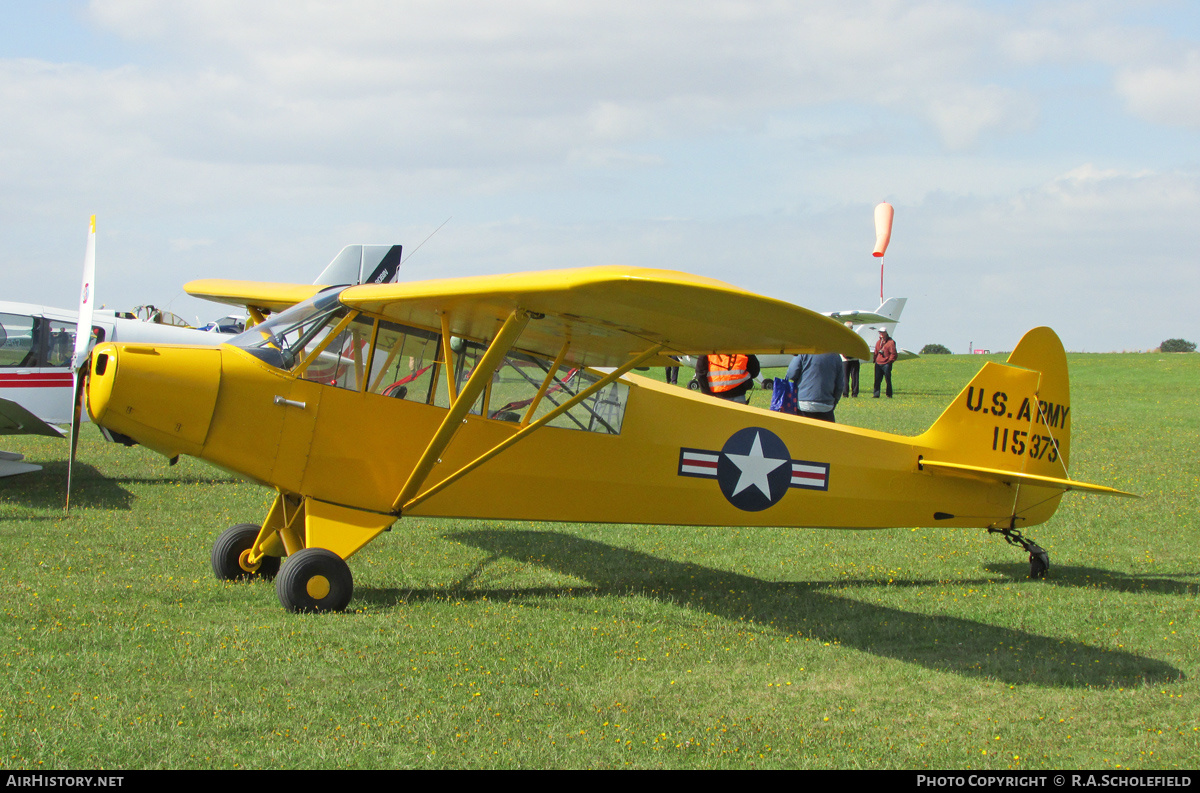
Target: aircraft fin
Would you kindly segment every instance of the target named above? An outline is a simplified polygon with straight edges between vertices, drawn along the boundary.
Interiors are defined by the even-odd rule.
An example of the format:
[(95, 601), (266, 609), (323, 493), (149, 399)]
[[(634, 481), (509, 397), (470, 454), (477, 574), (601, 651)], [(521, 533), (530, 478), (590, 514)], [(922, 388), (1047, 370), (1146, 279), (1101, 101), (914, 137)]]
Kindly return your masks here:
[(402, 250), (402, 245), (352, 244), (344, 247), (314, 281), (314, 285), (345, 285), (390, 283), (394, 281), (400, 265)]
[[(402, 245), (392, 245), (380, 259), (374, 270), (362, 280), (362, 283), (375, 284), (395, 282), (402, 257)], [(364, 257), (364, 265), (367, 263)]]
[(1004, 364), (988, 362), (952, 402), (928, 431), (914, 440), (920, 450), (922, 469), (936, 475), (970, 476), (1002, 481), (1014, 486), (1013, 514), (1026, 526), (1044, 521), (1054, 513), (1061, 495), (1069, 488), (1127, 496), (1124, 492), (1072, 480), (1068, 472), (1071, 430), (1071, 409), (1066, 354), (1055, 332), (1042, 326), (1026, 333)]
[(875, 313), (890, 320), (893, 325), (899, 321), (908, 298), (889, 298), (880, 305)]

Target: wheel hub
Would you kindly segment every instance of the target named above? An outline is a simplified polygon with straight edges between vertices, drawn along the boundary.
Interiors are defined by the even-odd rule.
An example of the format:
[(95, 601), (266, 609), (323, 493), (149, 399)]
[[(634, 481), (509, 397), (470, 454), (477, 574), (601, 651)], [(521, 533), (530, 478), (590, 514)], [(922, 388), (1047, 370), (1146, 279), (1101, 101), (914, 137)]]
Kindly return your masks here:
[(256, 572), (260, 567), (262, 563), (261, 556), (257, 562), (251, 563), (250, 556), (253, 548), (240, 552), (238, 559), (239, 566), (244, 570), (250, 573)]
[(308, 579), (305, 586), (307, 594), (315, 600), (323, 600), (329, 593), (331, 588), (329, 580), (324, 575), (315, 575)]

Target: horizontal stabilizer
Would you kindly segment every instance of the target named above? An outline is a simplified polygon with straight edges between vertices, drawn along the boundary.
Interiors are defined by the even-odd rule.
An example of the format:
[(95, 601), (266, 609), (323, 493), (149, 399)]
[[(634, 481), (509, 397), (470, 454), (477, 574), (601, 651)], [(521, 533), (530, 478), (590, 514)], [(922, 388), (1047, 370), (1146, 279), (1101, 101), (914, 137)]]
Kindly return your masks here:
[(1137, 495), (1105, 486), (1067, 479), (957, 463), (934, 461), (923, 459), (919, 463), (921, 470), (927, 470), (934, 474), (986, 479), (1012, 485), (1022, 484), (1032, 486), (1044, 487), (1067, 491), (1077, 491), (1124, 497), (1141, 498)]

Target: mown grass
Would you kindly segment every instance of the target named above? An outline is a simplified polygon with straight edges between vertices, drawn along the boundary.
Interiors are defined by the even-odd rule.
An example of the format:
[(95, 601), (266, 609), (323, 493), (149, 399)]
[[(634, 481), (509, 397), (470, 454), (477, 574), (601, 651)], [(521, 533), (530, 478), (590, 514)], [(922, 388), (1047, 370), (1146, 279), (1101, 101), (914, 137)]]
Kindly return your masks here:
[[(352, 559), (357, 593), (346, 615), (296, 616), (282, 612), (271, 585), (218, 583), (207, 558), (215, 535), (229, 524), (261, 518), (271, 494), (186, 458), (174, 469), (152, 453), (103, 444), (91, 426), (84, 435), (71, 517), (61, 516), (66, 444), (43, 439), (5, 438), (3, 445), (46, 465), (46, 473), (0, 480), (0, 645), (6, 673), (0, 688), (0, 768), (737, 767), (852, 768), (1194, 768), (1200, 760), (1198, 477), (1200, 355), (1073, 355), (1073, 475), (1141, 493), (1141, 502), (1070, 495), (1054, 520), (1029, 532), (1052, 556), (1050, 579), (1030, 582), (1022, 554), (982, 531), (909, 529), (875, 532), (678, 528), (407, 519)], [(932, 356), (896, 366), (897, 398), (846, 400), (837, 411), (842, 422), (911, 434), (924, 429), (977, 370), (979, 356)]]

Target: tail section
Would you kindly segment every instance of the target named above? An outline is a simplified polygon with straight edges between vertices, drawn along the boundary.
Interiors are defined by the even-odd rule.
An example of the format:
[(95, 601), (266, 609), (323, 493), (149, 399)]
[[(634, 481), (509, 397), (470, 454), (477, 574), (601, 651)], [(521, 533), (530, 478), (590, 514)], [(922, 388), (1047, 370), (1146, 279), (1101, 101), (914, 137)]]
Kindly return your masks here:
[(313, 283), (317, 285), (329, 285), (375, 283), (389, 283), (395, 280), (401, 261), (402, 245), (372, 245), (356, 244), (345, 246)]
[(1114, 489), (1070, 480), (1068, 472), (1071, 432), (1071, 413), (1068, 372), (1065, 352), (1056, 334), (1047, 327), (1032, 329), (1022, 338), (1004, 365), (988, 361), (928, 431), (914, 440), (922, 448), (922, 469), (937, 474), (1005, 482), (1013, 487), (1012, 517), (1020, 525), (1034, 525), (1052, 516), (1063, 492), (1070, 489), (1117, 495), (1130, 495)]
[(882, 303), (876, 311), (877, 314), (888, 319), (893, 323), (899, 322), (901, 314), (906, 304), (907, 298), (894, 298), (889, 298), (883, 303)]

